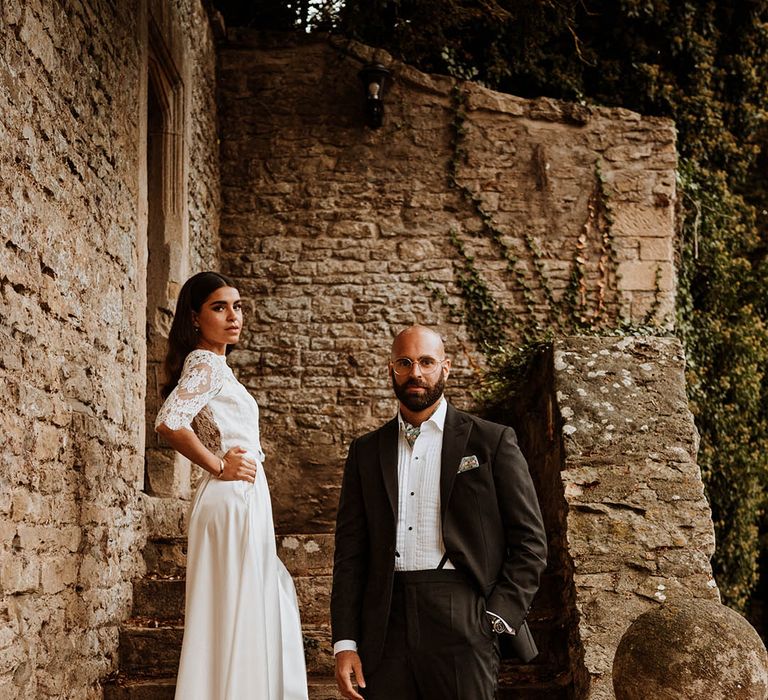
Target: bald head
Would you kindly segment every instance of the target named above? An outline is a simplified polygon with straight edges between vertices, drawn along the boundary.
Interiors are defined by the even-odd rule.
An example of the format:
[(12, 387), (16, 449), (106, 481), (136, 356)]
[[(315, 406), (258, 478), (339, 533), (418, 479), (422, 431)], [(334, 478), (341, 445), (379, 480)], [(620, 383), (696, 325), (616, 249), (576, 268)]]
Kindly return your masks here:
[(419, 325), (414, 325), (403, 330), (395, 337), (392, 347), (392, 359), (410, 354), (405, 349), (416, 348), (420, 348), (415, 357), (426, 355), (434, 356), (437, 360), (445, 357), (445, 353), (443, 341), (440, 335), (435, 331), (425, 326)]
[(406, 420), (416, 427), (434, 411), (434, 406), (442, 397), (451, 366), (450, 359), (446, 358), (442, 338), (438, 333), (424, 326), (414, 325), (400, 332), (394, 340), (389, 364), (393, 389), (400, 402), (400, 412)]

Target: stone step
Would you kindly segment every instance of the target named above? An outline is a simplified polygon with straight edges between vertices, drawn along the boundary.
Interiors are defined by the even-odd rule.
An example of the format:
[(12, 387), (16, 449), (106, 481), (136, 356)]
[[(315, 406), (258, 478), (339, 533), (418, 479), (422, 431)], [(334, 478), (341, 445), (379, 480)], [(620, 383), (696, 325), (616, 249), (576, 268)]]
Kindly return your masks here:
[(565, 687), (556, 683), (543, 683), (533, 686), (526, 687), (518, 685), (505, 687), (500, 684), (496, 696), (496, 700), (570, 700), (573, 696), (573, 691), (570, 687)]
[[(127, 625), (121, 629), (120, 644), (120, 673), (133, 677), (153, 677), (173, 674), (177, 670), (184, 627), (180, 625), (149, 627), (137, 625)], [(331, 633), (328, 625), (305, 625), (303, 629), (304, 650), (308, 673), (317, 676), (333, 676), (334, 662), (331, 646)], [(506, 660), (502, 662), (501, 677), (503, 687), (535, 685), (556, 676), (562, 667), (537, 661), (528, 665)], [(547, 644), (539, 633), (540, 644)]]
[(559, 666), (539, 662), (540, 656), (526, 664), (514, 659), (502, 659), (499, 671), (499, 686), (505, 688), (518, 688), (522, 689), (539, 687), (543, 684), (563, 684), (570, 678), (569, 673), (565, 671)]
[(157, 677), (173, 675), (177, 672), (183, 633), (183, 625), (169, 625), (154, 627), (147, 627), (130, 620), (120, 628), (119, 655), (119, 667), (121, 674), (131, 677)]
[[(185, 592), (185, 580), (177, 578), (172, 579), (162, 578), (145, 578), (135, 582), (133, 588), (134, 594), (132, 618), (161, 621), (180, 620), (184, 617)], [(315, 576), (294, 576), (294, 582), (299, 602), (302, 623), (321, 624), (329, 622), (330, 599), (332, 580), (330, 575), (317, 575)]]
[(338, 691), (336, 682), (333, 677), (318, 677), (316, 678), (310, 677), (308, 682), (309, 696), (309, 700), (342, 700), (342, 696)]
[[(174, 700), (175, 686), (175, 676), (158, 678), (121, 678), (116, 681), (104, 685), (104, 700)], [(501, 682), (495, 700), (569, 700), (572, 696), (572, 690), (567, 686), (554, 681), (533, 686), (518, 685), (514, 687), (507, 687)], [(342, 697), (339, 693), (334, 679), (330, 677), (325, 678), (309, 677), (309, 700), (338, 700)]]
[[(163, 536), (150, 538), (144, 552), (148, 577), (134, 584), (134, 617), (121, 631), (120, 657), (122, 680), (111, 685), (105, 700), (161, 700), (172, 697), (183, 629), (184, 583), (187, 541), (185, 537), (169, 535), (184, 524), (180, 510), (165, 514), (165, 521), (171, 523)], [(301, 609), (308, 672), (312, 675), (310, 700), (335, 700), (339, 697), (333, 679), (333, 661), (328, 623), (333, 551), (333, 534), (300, 535), (279, 535), (276, 540), (278, 554), (293, 576)], [(499, 700), (564, 700), (569, 697), (569, 679), (563, 669), (567, 667), (567, 634), (561, 623), (564, 582), (556, 572), (546, 571), (529, 617), (529, 624), (542, 652), (532, 665), (503, 660), (500, 672)]]
[(157, 579), (145, 578), (134, 582), (133, 587), (133, 600), (132, 617), (136, 619), (158, 620), (162, 621), (171, 620), (182, 620), (184, 615), (185, 591), (185, 579)]
[[(299, 534), (278, 536), (276, 541), (278, 554), (293, 577), (302, 606), (302, 614), (310, 621), (323, 621), (322, 607), (330, 602), (330, 578), (333, 566), (333, 534)], [(145, 559), (147, 566), (147, 581), (158, 579), (181, 579), (185, 578), (186, 537), (156, 538), (148, 541), (145, 550)], [(558, 620), (562, 615), (564, 582), (559, 574), (546, 572), (543, 577), (529, 617), (531, 621)], [(172, 619), (179, 616), (178, 610), (183, 608), (183, 600), (172, 605), (174, 612), (163, 613), (161, 607), (165, 604), (158, 584), (148, 583), (145, 591), (139, 590), (142, 584), (137, 581), (136, 587), (134, 615)], [(157, 594), (161, 597), (156, 605), (146, 598)]]
[[(277, 536), (276, 541), (278, 555), (292, 575), (332, 575), (333, 561), (334, 536), (330, 534), (300, 534)], [(180, 536), (174, 537), (165, 536), (149, 538), (144, 550), (144, 556), (148, 577), (183, 578), (185, 574), (187, 546), (186, 537)]]
[[(277, 553), (292, 575), (331, 575), (333, 567), (334, 535), (330, 533), (322, 534), (304, 534), (282, 535), (276, 537)], [(185, 574), (187, 544), (186, 537), (155, 537), (148, 540), (144, 551), (144, 555), (148, 577), (183, 578)], [(546, 571), (542, 577), (540, 591), (535, 598), (536, 605), (542, 609), (557, 609), (561, 607), (560, 595), (565, 584), (560, 573)]]
[(174, 674), (173, 676), (154, 678), (120, 678), (113, 682), (104, 684), (104, 700), (174, 700), (176, 678)]
[[(148, 621), (181, 621), (184, 615), (185, 583), (184, 579), (146, 578), (134, 582), (134, 596), (132, 616), (137, 619), (144, 619)], [(325, 624), (329, 622), (332, 579), (330, 575), (300, 575), (293, 578), (299, 602), (302, 624)], [(529, 617), (529, 624), (534, 632), (537, 643), (544, 653), (550, 656), (557, 655), (567, 647), (567, 635), (557, 620), (542, 612), (540, 608), (535, 604)]]
[(333, 568), (334, 536), (331, 532), (321, 534), (306, 534), (284, 535), (276, 537), (278, 555), (292, 575), (298, 576), (305, 575), (331, 575)]
[[(104, 685), (104, 700), (174, 700), (176, 675), (159, 678), (120, 678)], [(337, 690), (335, 679), (328, 677), (310, 677), (308, 681), (309, 695), (309, 700), (338, 700), (342, 697)]]
[[(120, 673), (132, 678), (169, 676), (177, 673), (184, 627), (180, 624), (161, 624), (157, 626), (145, 626), (144, 620), (130, 620), (120, 629), (119, 660)], [(331, 636), (328, 625), (305, 625), (302, 630), (306, 663), (308, 673), (319, 676), (328, 676), (333, 674), (334, 664), (330, 642)]]

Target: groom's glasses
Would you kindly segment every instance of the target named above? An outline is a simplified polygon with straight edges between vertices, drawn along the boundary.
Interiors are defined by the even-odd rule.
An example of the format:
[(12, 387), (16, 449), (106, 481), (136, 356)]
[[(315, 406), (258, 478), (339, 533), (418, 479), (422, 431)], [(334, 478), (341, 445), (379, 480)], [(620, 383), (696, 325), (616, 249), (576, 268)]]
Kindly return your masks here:
[(442, 367), (444, 360), (439, 360), (430, 356), (424, 356), (415, 360), (405, 357), (399, 358), (391, 362), (396, 375), (401, 376), (406, 376), (410, 374), (415, 364), (419, 366), (423, 374), (427, 375), (432, 374)]

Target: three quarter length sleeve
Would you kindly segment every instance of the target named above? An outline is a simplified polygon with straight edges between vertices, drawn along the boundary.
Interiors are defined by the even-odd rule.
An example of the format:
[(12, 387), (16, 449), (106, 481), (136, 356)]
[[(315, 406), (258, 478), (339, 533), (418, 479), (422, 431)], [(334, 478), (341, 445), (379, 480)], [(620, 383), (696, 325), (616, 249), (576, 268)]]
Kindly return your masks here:
[(223, 373), (217, 358), (207, 351), (195, 350), (187, 356), (178, 384), (164, 402), (155, 421), (155, 430), (162, 423), (172, 430), (185, 429), (192, 430), (191, 423), (194, 418), (221, 389), (223, 384)]

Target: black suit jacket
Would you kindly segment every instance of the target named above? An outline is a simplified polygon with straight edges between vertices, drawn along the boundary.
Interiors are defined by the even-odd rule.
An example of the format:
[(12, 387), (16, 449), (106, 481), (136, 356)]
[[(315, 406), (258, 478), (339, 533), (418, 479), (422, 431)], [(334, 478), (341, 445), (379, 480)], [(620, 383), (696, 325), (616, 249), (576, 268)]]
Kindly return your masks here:
[[(546, 538), (536, 495), (526, 463), (518, 447), (514, 431), (447, 406), (443, 438), (440, 491), (443, 542), (452, 564), (469, 576), (486, 599), (486, 607), (503, 618), (518, 634), (510, 640), (516, 654), (525, 662), (538, 653), (524, 622), (546, 563)], [(372, 671), (380, 660), (386, 633), (393, 587), (398, 496), (397, 471), (398, 420), (394, 420), (352, 442), (346, 463), (337, 517), (331, 613), (333, 641), (355, 639), (365, 670)], [(461, 457), (475, 455), (481, 466), (458, 474)]]

